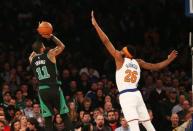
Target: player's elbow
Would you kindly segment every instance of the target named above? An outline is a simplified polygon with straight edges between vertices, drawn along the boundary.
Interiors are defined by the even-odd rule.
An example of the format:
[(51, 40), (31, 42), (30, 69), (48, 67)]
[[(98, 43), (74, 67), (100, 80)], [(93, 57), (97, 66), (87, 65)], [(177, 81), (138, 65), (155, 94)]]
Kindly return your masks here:
[(62, 45), (60, 46), (61, 50), (64, 50), (65, 46), (64, 44), (60, 44)]

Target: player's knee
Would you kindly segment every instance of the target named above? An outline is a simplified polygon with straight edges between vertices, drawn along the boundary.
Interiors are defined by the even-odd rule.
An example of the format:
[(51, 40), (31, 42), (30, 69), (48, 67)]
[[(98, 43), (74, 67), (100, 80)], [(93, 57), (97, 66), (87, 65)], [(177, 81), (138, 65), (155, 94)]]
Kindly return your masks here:
[(139, 120), (138, 119), (134, 119), (129, 121), (128, 120), (128, 124), (129, 126), (131, 131), (140, 131), (139, 126)]

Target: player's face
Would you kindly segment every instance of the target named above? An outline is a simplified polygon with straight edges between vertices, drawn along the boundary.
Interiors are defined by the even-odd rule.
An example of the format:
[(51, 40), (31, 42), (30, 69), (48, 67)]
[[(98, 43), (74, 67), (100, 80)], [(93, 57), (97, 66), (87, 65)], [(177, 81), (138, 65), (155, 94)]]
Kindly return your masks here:
[(42, 51), (45, 51), (46, 49), (43, 43), (42, 45)]

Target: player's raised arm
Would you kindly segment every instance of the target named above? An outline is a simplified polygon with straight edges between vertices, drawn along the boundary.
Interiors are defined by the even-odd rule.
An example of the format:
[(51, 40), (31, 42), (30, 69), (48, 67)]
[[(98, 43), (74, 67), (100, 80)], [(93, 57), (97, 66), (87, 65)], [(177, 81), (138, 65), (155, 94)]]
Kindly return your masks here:
[(102, 42), (105, 46), (109, 52), (115, 59), (120, 57), (121, 56), (119, 51), (115, 49), (115, 48), (107, 36), (99, 26), (97, 22), (96, 21), (96, 20), (94, 16), (94, 12), (92, 10), (91, 14), (91, 18), (92, 24), (94, 27)]
[(64, 49), (65, 48), (65, 44), (64, 46), (63, 42), (60, 41), (56, 36), (52, 35), (51, 38), (56, 45), (56, 47), (50, 50), (49, 53), (50, 55), (55, 56), (59, 55)]
[(177, 56), (178, 52), (175, 50), (174, 50), (169, 54), (167, 59), (163, 61), (158, 63), (154, 63), (153, 65), (153, 63), (149, 63), (144, 61), (140, 59), (137, 59), (138, 62), (141, 67), (148, 70), (154, 70), (154, 71), (163, 69), (164, 68), (170, 64)]

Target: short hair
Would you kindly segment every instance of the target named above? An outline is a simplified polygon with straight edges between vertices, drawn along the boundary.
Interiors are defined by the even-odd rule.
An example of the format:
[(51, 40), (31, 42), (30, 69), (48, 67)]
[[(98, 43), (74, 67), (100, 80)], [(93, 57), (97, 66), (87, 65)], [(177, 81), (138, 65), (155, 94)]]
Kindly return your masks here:
[(83, 101), (83, 103), (90, 102), (88, 103), (92, 103), (92, 101), (89, 97), (85, 97)]
[(37, 118), (29, 118), (28, 121), (30, 124), (34, 125), (37, 130), (41, 129), (40, 128), (40, 126), (37, 120), (35, 119)]
[(20, 123), (20, 120), (16, 119), (14, 119), (11, 123), (11, 131), (14, 131), (14, 124), (18, 122)]
[(3, 96), (7, 95), (8, 93), (11, 97), (11, 93), (12, 92), (8, 91), (4, 93)]
[(32, 45), (32, 50), (36, 53), (40, 53), (40, 50), (43, 46), (43, 42), (40, 40), (36, 40)]
[(86, 114), (87, 115), (91, 116), (92, 115), (88, 112), (84, 112), (83, 114), (83, 118)]
[(107, 115), (112, 112), (115, 114), (115, 110), (111, 110), (107, 112)]
[(134, 59), (136, 56), (136, 50), (134, 46), (127, 44), (129, 45), (126, 45), (127, 50), (130, 52)]

